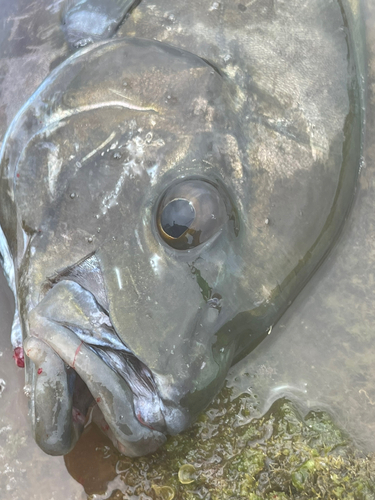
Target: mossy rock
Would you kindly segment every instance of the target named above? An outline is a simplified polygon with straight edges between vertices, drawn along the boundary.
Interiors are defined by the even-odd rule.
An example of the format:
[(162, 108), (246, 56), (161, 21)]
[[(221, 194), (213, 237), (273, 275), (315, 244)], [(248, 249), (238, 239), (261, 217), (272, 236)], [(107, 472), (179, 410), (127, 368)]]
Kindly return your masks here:
[[(226, 387), (191, 429), (180, 435), (170, 438), (162, 449), (151, 456), (134, 459), (125, 458), (109, 445), (96, 448), (96, 453), (103, 454), (103, 460), (108, 463), (108, 457), (123, 481), (122, 488), (112, 492), (111, 499), (121, 500), (135, 495), (142, 499), (179, 500), (231, 500), (245, 498), (249, 500), (324, 499), (375, 499), (375, 456), (363, 456), (356, 450), (348, 437), (337, 428), (327, 413), (315, 411), (302, 418), (291, 402), (285, 399), (277, 400), (263, 418), (252, 418), (254, 411), (254, 396), (245, 393), (234, 400), (231, 399), (231, 390)], [(187, 472), (191, 480), (180, 482)], [(67, 460), (68, 470), (72, 471)]]

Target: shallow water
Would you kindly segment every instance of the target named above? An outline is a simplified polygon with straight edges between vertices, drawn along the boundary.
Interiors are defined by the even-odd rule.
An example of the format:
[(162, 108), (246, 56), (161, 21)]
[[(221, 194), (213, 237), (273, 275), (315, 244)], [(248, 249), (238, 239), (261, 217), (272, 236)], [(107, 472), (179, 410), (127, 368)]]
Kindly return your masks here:
[(250, 384), (253, 391), (259, 395), (264, 411), (270, 404), (281, 396), (287, 396), (298, 405), (303, 413), (316, 407), (328, 410), (336, 421), (353, 439), (359, 448), (366, 452), (375, 452), (375, 364), (375, 332), (374, 328), (375, 308), (375, 277), (374, 273), (375, 243), (374, 179), (375, 167), (374, 124), (374, 103), (373, 84), (375, 72), (374, 49), (374, 30), (368, 29), (375, 25), (375, 6), (369, 2), (363, 5), (367, 16), (369, 70), (367, 78), (368, 100), (366, 114), (365, 141), (362, 167), (352, 210), (337, 244), (326, 260), (265, 341), (243, 361), (234, 367), (228, 379), (238, 394)]
[[(333, 415), (337, 422), (356, 442), (359, 448), (365, 451), (375, 451), (375, 387), (374, 383), (375, 335), (373, 327), (375, 316), (375, 275), (374, 270), (375, 248), (375, 183), (375, 147), (372, 140), (375, 130), (375, 103), (370, 84), (375, 81), (375, 52), (369, 54), (370, 65), (369, 82), (369, 104), (367, 109), (366, 136), (363, 166), (352, 211), (340, 239), (329, 256), (265, 341), (243, 361), (234, 367), (228, 377), (228, 383), (238, 393), (249, 390), (258, 395), (261, 412), (266, 410), (274, 400), (284, 396), (291, 398), (304, 412), (312, 408), (325, 408)], [(1, 276), (0, 287), (0, 379), (6, 383), (0, 395), (0, 490), (2, 499), (77, 499), (86, 498), (82, 488), (67, 472), (62, 458), (49, 457), (39, 450), (31, 436), (27, 413), (27, 402), (23, 392), (23, 372), (14, 366), (9, 338), (13, 301)], [(368, 26), (375, 26), (375, 8), (368, 1), (366, 21)], [(369, 32), (368, 48), (375, 48), (375, 36)], [(111, 488), (122, 487), (115, 478)]]

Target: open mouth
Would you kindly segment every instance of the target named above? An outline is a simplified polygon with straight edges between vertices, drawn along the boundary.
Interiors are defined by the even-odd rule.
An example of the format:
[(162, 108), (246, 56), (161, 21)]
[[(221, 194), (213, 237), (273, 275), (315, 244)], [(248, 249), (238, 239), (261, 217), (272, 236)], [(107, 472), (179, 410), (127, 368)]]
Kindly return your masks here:
[(137, 358), (126, 345), (122, 343), (110, 322), (109, 317), (105, 311), (98, 311), (105, 318), (105, 322), (101, 323), (100, 327), (102, 335), (98, 338), (90, 331), (68, 322), (58, 322), (63, 326), (71, 331), (112, 370), (127, 383), (131, 391), (133, 398), (133, 405), (134, 415), (141, 424), (152, 430), (156, 430), (163, 433), (168, 432), (162, 409), (164, 405), (158, 394), (158, 390), (153, 375), (146, 365)]
[(33, 422), (36, 441), (49, 454), (65, 454), (73, 447), (83, 419), (93, 401), (97, 403), (103, 415), (111, 438), (119, 450), (129, 456), (139, 456), (155, 451), (166, 439), (165, 435), (178, 433), (187, 426), (188, 417), (179, 407), (178, 402), (163, 400), (159, 388), (163, 383), (122, 341), (112, 324), (102, 276), (97, 258), (93, 254), (80, 262), (49, 279), (43, 291), (45, 295), (29, 316), (30, 336), (25, 342), (25, 351), (35, 364), (32, 402), (34, 415)]

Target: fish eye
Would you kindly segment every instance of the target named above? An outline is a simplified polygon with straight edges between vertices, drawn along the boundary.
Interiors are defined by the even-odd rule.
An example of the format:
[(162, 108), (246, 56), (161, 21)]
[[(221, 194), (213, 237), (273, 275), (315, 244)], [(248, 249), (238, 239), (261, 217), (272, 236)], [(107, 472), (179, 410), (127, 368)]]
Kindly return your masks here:
[(223, 226), (229, 219), (226, 205), (221, 192), (210, 182), (202, 180), (186, 180), (172, 186), (167, 189), (160, 202), (157, 212), (157, 225), (159, 233), (163, 240), (171, 247), (178, 250), (186, 250), (194, 248), (205, 242), (219, 232)]

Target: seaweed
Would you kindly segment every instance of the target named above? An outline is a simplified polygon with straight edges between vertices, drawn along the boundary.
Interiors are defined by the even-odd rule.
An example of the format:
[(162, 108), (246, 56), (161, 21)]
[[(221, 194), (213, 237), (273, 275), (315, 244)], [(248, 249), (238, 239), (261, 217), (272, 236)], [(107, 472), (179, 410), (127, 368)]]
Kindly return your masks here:
[[(277, 400), (262, 418), (254, 418), (254, 395), (243, 394), (232, 401), (231, 389), (225, 387), (222, 392), (190, 429), (180, 435), (169, 438), (161, 450), (147, 457), (132, 459), (120, 455), (118, 451), (106, 445), (96, 448), (96, 453), (103, 453), (107, 462), (109, 457), (118, 474), (115, 489), (105, 498), (120, 500), (130, 498), (172, 500), (232, 500), (244, 498), (249, 500), (324, 499), (375, 499), (375, 455), (364, 456), (335, 424), (330, 416), (324, 411), (312, 411), (304, 417), (288, 399)], [(91, 491), (88, 500), (99, 498)]]

